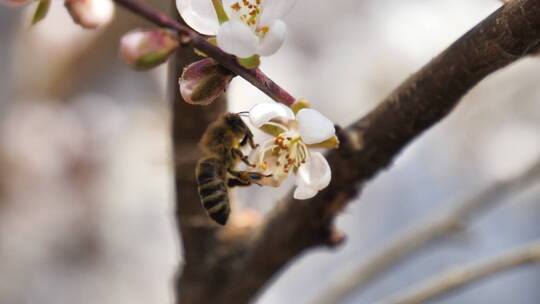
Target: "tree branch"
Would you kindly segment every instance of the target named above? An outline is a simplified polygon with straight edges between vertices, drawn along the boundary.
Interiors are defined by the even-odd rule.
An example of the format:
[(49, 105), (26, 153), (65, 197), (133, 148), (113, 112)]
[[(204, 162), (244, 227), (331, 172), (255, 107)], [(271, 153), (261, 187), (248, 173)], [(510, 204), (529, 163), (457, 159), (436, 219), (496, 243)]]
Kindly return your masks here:
[(428, 280), (414, 287), (409, 290), (391, 297), (389, 299), (381, 301), (380, 304), (409, 304), (422, 303), (456, 289), (461, 288), (469, 284), (500, 272), (524, 265), (534, 263), (540, 263), (540, 241), (536, 241), (517, 249), (515, 249), (505, 254), (483, 261), (452, 268), (444, 272), (438, 276)]
[(208, 42), (206, 38), (198, 34), (186, 26), (179, 23), (166, 14), (133, 0), (113, 0), (118, 4), (138, 15), (159, 26), (168, 28), (176, 31), (180, 36), (180, 41), (185, 44), (190, 43), (196, 48), (215, 60), (235, 74), (243, 78), (266, 94), (275, 101), (283, 103), (290, 106), (296, 99), (258, 69), (248, 69), (244, 67), (237, 62), (236, 57), (224, 52), (216, 46)]
[[(174, 136), (175, 156), (183, 155), (176, 168), (177, 192), (177, 210), (184, 244), (185, 266), (178, 284), (183, 303), (247, 303), (253, 299), (278, 271), (307, 249), (321, 245), (337, 246), (343, 238), (332, 230), (333, 218), (358, 194), (359, 188), (381, 170), (387, 167), (400, 151), (416, 137), (445, 117), (471, 88), (488, 75), (537, 49), (540, 43), (540, 0), (514, 0), (488, 17), (404, 83), (389, 97), (364, 118), (345, 130), (339, 130), (338, 134), (342, 143), (340, 149), (331, 153), (328, 158), (334, 172), (331, 185), (312, 200), (304, 201), (290, 201), (280, 204), (261, 227), (254, 229), (243, 238), (227, 241), (220, 237), (224, 231), (207, 223), (200, 204), (196, 204), (196, 186), (193, 180), (193, 161), (186, 156), (192, 153), (202, 131), (203, 124), (213, 119), (214, 108), (187, 107), (176, 98), (174, 117)], [(295, 99), (258, 70), (248, 70), (239, 65), (233, 56), (227, 55), (200, 36), (178, 25), (162, 14), (129, 0), (114, 0), (119, 4), (159, 25), (172, 28), (191, 40), (192, 45), (205, 53), (233, 72), (245, 78), (275, 100), (289, 104)], [(173, 85), (173, 93), (178, 96), (178, 89)]]
[[(211, 270), (216, 241), (215, 234), (217, 227), (211, 223), (200, 203), (195, 176), (195, 169), (199, 156), (198, 143), (207, 126), (217, 118), (227, 108), (227, 100), (222, 96), (219, 100), (208, 106), (202, 107), (187, 104), (181, 97), (178, 81), (184, 67), (201, 58), (195, 54), (192, 47), (186, 46), (174, 54), (169, 63), (168, 83), (169, 97), (172, 109), (172, 149), (175, 168), (174, 174), (175, 186), (176, 216), (179, 234), (181, 238), (183, 253), (183, 264), (182, 273), (178, 278), (176, 284), (177, 299), (183, 303), (195, 303), (188, 299), (200, 298), (200, 295), (206, 293), (211, 281), (204, 276)], [(176, 12), (175, 7), (172, 12)]]
[(339, 132), (342, 147), (328, 156), (333, 172), (333, 178), (329, 187), (310, 200), (302, 201), (290, 200), (279, 205), (266, 222), (240, 262), (239, 270), (226, 294), (226, 299), (233, 299), (238, 303), (245, 303), (256, 295), (260, 290), (277, 272), (307, 249), (320, 245), (334, 245), (339, 239), (332, 230), (333, 219), (346, 205), (350, 200), (356, 197), (361, 186), (390, 164), (403, 148), (415, 138), (448, 115), (466, 93), (487, 75), (527, 55), (538, 48), (540, 40), (540, 0), (514, 0), (489, 16), (406, 81), (385, 100), (365, 117), (346, 129)]
[(540, 179), (540, 158), (527, 170), (518, 176), (507, 180), (495, 183), (471, 198), (448, 204), (440, 210), (436, 211), (424, 220), (404, 230), (393, 237), (364, 259), (362, 263), (354, 270), (345, 274), (339, 274), (339, 279), (316, 298), (314, 302), (318, 304), (329, 303), (341, 303), (351, 292), (357, 292), (375, 278), (380, 275), (396, 263), (426, 246), (431, 242), (445, 235), (461, 230), (466, 221), (479, 212), (483, 212), (504, 200), (511, 194), (526, 188)]

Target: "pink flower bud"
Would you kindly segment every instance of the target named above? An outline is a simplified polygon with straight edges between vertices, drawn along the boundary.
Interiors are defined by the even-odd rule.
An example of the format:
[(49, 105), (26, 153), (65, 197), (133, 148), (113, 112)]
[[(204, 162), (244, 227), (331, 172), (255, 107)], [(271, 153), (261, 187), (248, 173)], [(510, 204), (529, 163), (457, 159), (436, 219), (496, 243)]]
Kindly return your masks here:
[(3, 4), (9, 6), (20, 6), (27, 5), (36, 1), (37, 0), (0, 0), (0, 4)]
[(221, 96), (224, 92), (234, 75), (229, 71), (210, 58), (206, 58), (192, 64), (185, 68), (182, 76), (179, 81), (181, 95), (187, 103), (198, 105), (207, 105), (211, 103)]
[(114, 15), (114, 5), (112, 0), (66, 0), (65, 5), (73, 19), (75, 23), (81, 25), (82, 27), (91, 29), (103, 26), (111, 21)]
[(178, 37), (170, 31), (162, 29), (157, 29), (155, 30), (135, 30), (128, 33), (123, 36), (120, 43), (120, 56), (128, 65), (137, 70), (146, 70), (155, 67), (160, 64), (165, 62), (168, 58), (179, 46)]

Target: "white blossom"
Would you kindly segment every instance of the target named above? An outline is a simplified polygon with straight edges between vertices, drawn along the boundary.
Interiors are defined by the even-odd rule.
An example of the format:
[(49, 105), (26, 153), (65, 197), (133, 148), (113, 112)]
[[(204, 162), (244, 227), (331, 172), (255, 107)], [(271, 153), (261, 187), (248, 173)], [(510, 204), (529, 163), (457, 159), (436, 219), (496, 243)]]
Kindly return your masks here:
[(176, 0), (177, 7), (180, 14), (189, 26), (201, 34), (210, 35), (216, 35), (218, 46), (226, 52), (242, 58), (248, 58), (254, 55), (269, 56), (277, 52), (284, 42), (287, 30), (286, 24), (280, 19), (290, 11), (297, 0), (222, 0), (223, 8), (229, 20), (219, 25), (218, 17), (211, 0)]
[(296, 173), (294, 199), (309, 199), (328, 186), (331, 180), (331, 169), (323, 154), (314, 150), (319, 145), (330, 140), (337, 145), (334, 124), (326, 117), (314, 109), (305, 108), (300, 110), (295, 115), (291, 109), (281, 104), (266, 104), (258, 104), (249, 111), (249, 117), (252, 124), (266, 132), (274, 134), (272, 138), (266, 141), (251, 154), (250, 158), (254, 163), (258, 171), (270, 176), (259, 183), (259, 184), (277, 187), (288, 177), (291, 172)]

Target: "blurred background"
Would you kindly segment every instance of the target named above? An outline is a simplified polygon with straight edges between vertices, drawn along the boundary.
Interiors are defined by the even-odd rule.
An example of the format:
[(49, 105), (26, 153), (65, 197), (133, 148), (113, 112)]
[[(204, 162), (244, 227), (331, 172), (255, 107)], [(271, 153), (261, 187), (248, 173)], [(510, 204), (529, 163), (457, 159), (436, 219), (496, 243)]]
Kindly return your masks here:
[[(166, 98), (166, 66), (145, 73), (130, 71), (117, 57), (118, 39), (131, 28), (149, 26), (142, 20), (118, 9), (114, 23), (100, 31), (85, 31), (74, 25), (60, 1), (55, 1), (49, 18), (33, 28), (28, 27), (31, 9), (0, 7), (0, 225), (0, 303), (12, 304), (111, 303), (173, 303), (173, 278), (182, 256), (174, 219), (169, 103)], [(257, 304), (306, 303), (350, 268), (361, 263), (378, 244), (441, 207), (528, 168), (540, 155), (540, 89), (537, 78), (540, 60), (530, 57), (491, 75), (467, 95), (465, 99), (451, 115), (407, 148), (390, 169), (368, 184), (361, 197), (339, 217), (336, 225), (348, 235), (347, 242), (337, 250), (318, 249), (308, 252), (289, 267), (257, 300)], [(300, 0), (287, 19), (290, 31), (286, 45), (275, 57), (265, 58), (261, 69), (296, 96), (303, 96), (337, 123), (345, 126), (365, 114), (411, 74), (501, 5), (497, 0), (319, 0)], [(343, 303), (372, 303), (452, 266), (489, 257), (540, 237), (540, 182), (477, 217), (465, 232), (433, 244), (389, 271)], [(540, 303), (540, 268), (531, 266), (493, 277), (439, 299), (435, 303)], [(236, 191), (237, 208), (252, 208), (266, 213), (288, 189), (260, 189), (253, 187)], [(239, 78), (234, 80), (228, 92), (232, 110), (239, 111), (269, 99)], [(170, 2), (148, 2), (158, 9), (167, 10)]]

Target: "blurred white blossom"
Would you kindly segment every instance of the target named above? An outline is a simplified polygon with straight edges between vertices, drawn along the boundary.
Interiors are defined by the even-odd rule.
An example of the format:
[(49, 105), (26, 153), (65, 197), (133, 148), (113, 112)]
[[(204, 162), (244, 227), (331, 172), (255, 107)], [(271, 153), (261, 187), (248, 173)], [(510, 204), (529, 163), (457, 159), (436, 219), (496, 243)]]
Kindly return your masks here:
[(75, 22), (85, 28), (91, 29), (101, 27), (109, 23), (112, 19), (114, 15), (114, 5), (112, 0), (66, 0), (65, 5)]
[(295, 6), (296, 0), (223, 0), (223, 8), (227, 20), (223, 20), (221, 25), (214, 5), (220, 5), (221, 1), (201, 0), (177, 0), (177, 8), (184, 20), (195, 30), (202, 34), (209, 35), (217, 35), (218, 46), (226, 52), (242, 58), (247, 58), (254, 55), (269, 56), (277, 52), (286, 38), (287, 26), (281, 19)]

